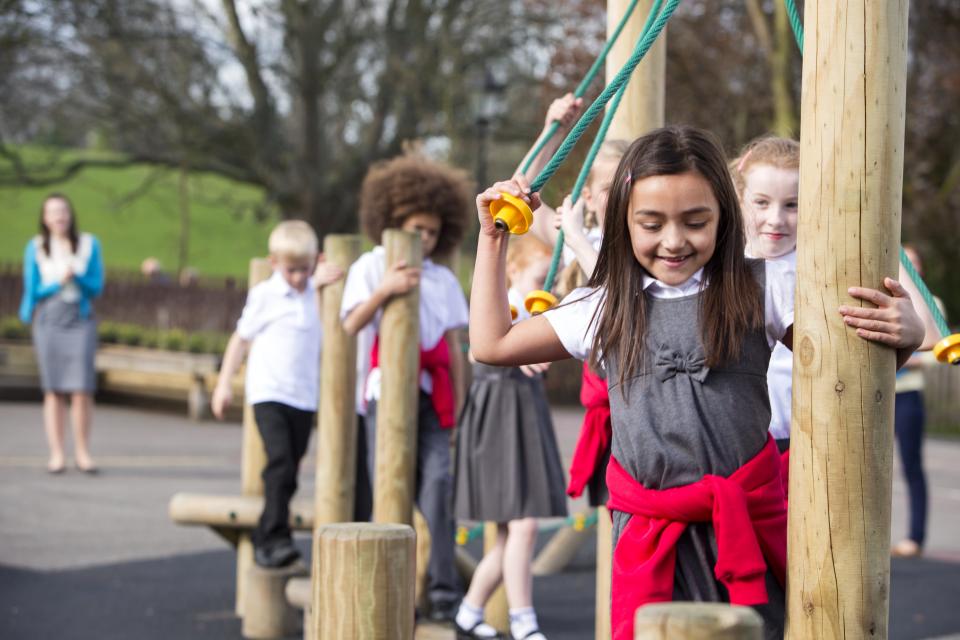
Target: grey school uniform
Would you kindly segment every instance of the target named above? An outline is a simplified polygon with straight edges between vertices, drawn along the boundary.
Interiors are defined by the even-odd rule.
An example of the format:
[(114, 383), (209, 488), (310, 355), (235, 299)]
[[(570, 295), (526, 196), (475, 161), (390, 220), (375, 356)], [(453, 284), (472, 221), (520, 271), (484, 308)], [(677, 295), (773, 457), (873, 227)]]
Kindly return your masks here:
[[(756, 455), (766, 443), (771, 412), (766, 387), (766, 376), (771, 349), (762, 325), (746, 335), (739, 361), (708, 371), (704, 366), (697, 319), (700, 294), (666, 300), (647, 296), (647, 350), (642, 371), (621, 387), (616, 362), (606, 361), (613, 428), (612, 454), (632, 477), (646, 487), (660, 490), (697, 482), (707, 474), (728, 476)], [(675, 600), (730, 601), (724, 586), (715, 580), (716, 544), (712, 523), (691, 523), (678, 542), (674, 592)], [(770, 603), (755, 608), (763, 618), (766, 639), (782, 638), (784, 629), (784, 590), (768, 568), (766, 581)], [(615, 511), (612, 518), (614, 547), (631, 515)], [(751, 266), (763, 292), (764, 262), (750, 261)]]
[(62, 291), (37, 303), (32, 324), (32, 334), (40, 369), (42, 389), (46, 392), (75, 392), (94, 393), (96, 386), (94, 360), (97, 344), (96, 322), (92, 314), (86, 318), (81, 318), (79, 302), (68, 300)]
[(517, 368), (475, 364), (470, 392), (459, 422), (455, 465), (454, 510), (456, 518), (466, 520), (504, 522), (525, 517), (566, 516), (565, 482), (553, 425), (540, 376), (528, 377)]

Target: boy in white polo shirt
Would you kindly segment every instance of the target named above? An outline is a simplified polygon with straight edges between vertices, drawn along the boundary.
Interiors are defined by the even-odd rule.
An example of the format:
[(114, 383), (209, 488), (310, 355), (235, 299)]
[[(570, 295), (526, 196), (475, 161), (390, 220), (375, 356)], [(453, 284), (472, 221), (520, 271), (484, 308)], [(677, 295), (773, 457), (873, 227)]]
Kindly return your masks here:
[(273, 275), (250, 290), (240, 319), (226, 349), (212, 403), (213, 414), (220, 419), (231, 400), (230, 382), (249, 349), (245, 388), (247, 402), (253, 406), (256, 423), (264, 444), (267, 460), (263, 473), (265, 505), (253, 537), (256, 564), (267, 567), (287, 566), (300, 556), (293, 544), (289, 524), (289, 502), (296, 490), (299, 463), (306, 451), (318, 402), (319, 357), (322, 339), (318, 289), (341, 278), (344, 273), (337, 267), (318, 260), (318, 239), (307, 222), (291, 220), (280, 223), (269, 236), (269, 249)]

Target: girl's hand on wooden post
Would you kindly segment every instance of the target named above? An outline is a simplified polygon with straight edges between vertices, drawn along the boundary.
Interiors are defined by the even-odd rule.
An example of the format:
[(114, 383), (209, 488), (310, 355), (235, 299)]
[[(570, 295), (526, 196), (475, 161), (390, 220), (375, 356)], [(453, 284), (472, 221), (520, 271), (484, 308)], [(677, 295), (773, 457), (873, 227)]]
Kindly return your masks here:
[(421, 269), (416, 267), (408, 267), (406, 261), (401, 261), (388, 268), (381, 283), (380, 287), (387, 296), (401, 295), (407, 293), (419, 284)]
[(874, 289), (861, 287), (850, 287), (847, 292), (853, 297), (874, 304), (877, 308), (846, 306), (840, 306), (839, 311), (847, 325), (856, 329), (857, 335), (864, 339), (883, 344), (900, 350), (914, 350), (921, 345), (925, 334), (925, 328), (912, 303), (908, 293), (899, 282), (891, 278), (884, 278), (884, 287), (889, 291), (890, 295)]
[(519, 174), (511, 180), (498, 182), (481, 193), (477, 195), (476, 200), (477, 213), (481, 228), (481, 235), (495, 238), (501, 236), (501, 231), (495, 227), (489, 208), (490, 204), (501, 199), (501, 194), (506, 193), (522, 199), (530, 206), (531, 210), (536, 211), (540, 206), (539, 194), (530, 192), (529, 182), (523, 175)]

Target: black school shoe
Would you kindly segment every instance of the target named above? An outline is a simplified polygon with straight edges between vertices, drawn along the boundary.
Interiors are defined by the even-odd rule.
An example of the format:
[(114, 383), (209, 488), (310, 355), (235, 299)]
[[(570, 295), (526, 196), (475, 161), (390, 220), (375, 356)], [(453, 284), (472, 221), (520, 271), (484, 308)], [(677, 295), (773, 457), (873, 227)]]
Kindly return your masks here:
[(457, 640), (502, 640), (503, 636), (498, 633), (494, 636), (478, 635), (475, 630), (485, 622), (483, 620), (479, 621), (472, 629), (466, 629), (462, 627), (454, 620), (454, 627)]
[(292, 541), (283, 541), (266, 547), (255, 547), (254, 554), (254, 559), (257, 565), (266, 568), (280, 568), (288, 566), (300, 558), (300, 552), (293, 546)]
[(459, 607), (458, 601), (439, 601), (431, 603), (430, 609), (426, 618), (432, 622), (446, 624), (455, 624), (455, 620)]

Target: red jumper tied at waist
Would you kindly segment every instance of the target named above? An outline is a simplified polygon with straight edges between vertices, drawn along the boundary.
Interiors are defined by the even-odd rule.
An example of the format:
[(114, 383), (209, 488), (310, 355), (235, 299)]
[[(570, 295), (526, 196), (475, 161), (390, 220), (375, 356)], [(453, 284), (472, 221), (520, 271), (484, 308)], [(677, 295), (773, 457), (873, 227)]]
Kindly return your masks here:
[(632, 478), (615, 459), (611, 458), (607, 470), (607, 483), (610, 494), (608, 508), (632, 515), (620, 536), (613, 555), (611, 620), (614, 640), (632, 640), (635, 610), (646, 603), (672, 601), (677, 543), (689, 523), (712, 522), (717, 544), (716, 578), (728, 589), (731, 604), (756, 605), (769, 602), (764, 579), (768, 565), (781, 585), (785, 583), (787, 518), (780, 471), (780, 456), (772, 436), (759, 453), (728, 477), (706, 475), (700, 481), (683, 486), (661, 490), (648, 489)]
[(610, 416), (610, 406), (607, 382), (591, 370), (588, 363), (584, 361), (580, 397), (581, 403), (586, 409), (580, 433), (571, 462), (570, 479), (567, 490), (568, 495), (575, 498), (580, 496), (587, 484), (601, 466), (604, 456), (611, 446), (612, 430)]
[[(431, 376), (432, 384), (431, 402), (434, 409), (437, 414), (441, 428), (446, 429), (452, 428), (456, 422), (453, 384), (450, 372), (450, 355), (448, 346), (445, 339), (441, 338), (437, 345), (428, 350), (420, 349), (420, 358), (419, 371), (425, 371)], [(371, 352), (371, 370), (379, 367), (379, 335), (374, 340)]]

